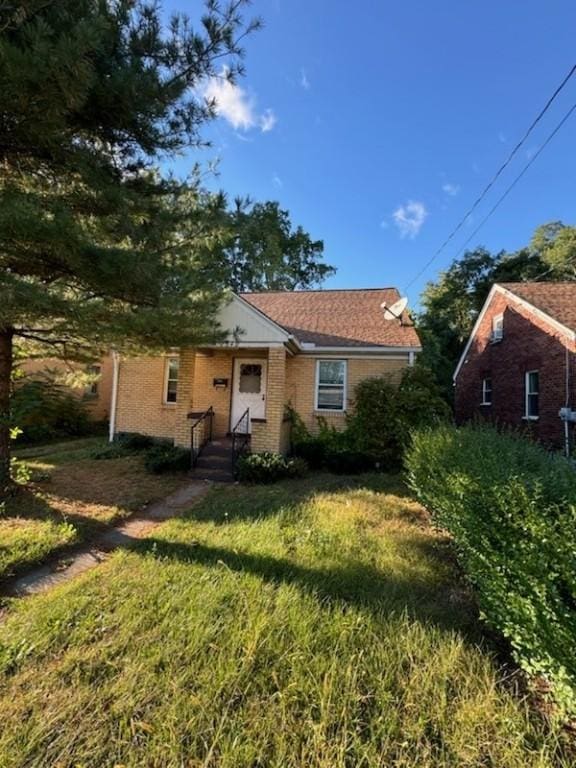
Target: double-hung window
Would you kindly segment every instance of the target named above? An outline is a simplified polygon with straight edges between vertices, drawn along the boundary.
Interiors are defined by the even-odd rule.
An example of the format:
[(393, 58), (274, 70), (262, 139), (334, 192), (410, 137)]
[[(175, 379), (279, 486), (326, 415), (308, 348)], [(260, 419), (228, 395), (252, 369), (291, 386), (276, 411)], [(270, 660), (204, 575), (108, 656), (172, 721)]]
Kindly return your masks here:
[(492, 318), (492, 328), (491, 339), (493, 343), (503, 340), (504, 328), (503, 315), (501, 314)]
[(97, 396), (99, 393), (99, 383), (101, 372), (101, 365), (91, 365), (88, 370), (89, 374), (95, 378), (91, 381), (86, 390), (86, 394), (93, 396)]
[(485, 406), (492, 405), (492, 379), (489, 377), (487, 377), (482, 380), (482, 400), (481, 405)]
[(169, 404), (176, 403), (177, 399), (179, 364), (179, 357), (171, 357), (166, 359), (165, 379), (164, 398), (165, 403)]
[(537, 419), (539, 416), (539, 371), (535, 370), (525, 372), (525, 419)]
[(317, 360), (315, 406), (316, 410), (325, 411), (344, 411), (346, 406), (346, 385), (347, 369), (345, 360)]

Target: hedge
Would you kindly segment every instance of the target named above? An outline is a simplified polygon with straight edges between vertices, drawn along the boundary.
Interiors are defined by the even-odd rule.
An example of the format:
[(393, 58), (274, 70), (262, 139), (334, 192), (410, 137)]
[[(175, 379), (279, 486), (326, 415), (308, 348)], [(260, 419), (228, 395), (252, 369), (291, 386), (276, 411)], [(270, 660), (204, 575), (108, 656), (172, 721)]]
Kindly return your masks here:
[(543, 676), (550, 684), (561, 713), (576, 714), (576, 502), (576, 472), (570, 462), (512, 433), (500, 433), (494, 427), (473, 425), (461, 428), (444, 426), (416, 431), (405, 458), (408, 482), (439, 525), (452, 535), (460, 562), (475, 589), (483, 618), (509, 640), (514, 658), (530, 677)]

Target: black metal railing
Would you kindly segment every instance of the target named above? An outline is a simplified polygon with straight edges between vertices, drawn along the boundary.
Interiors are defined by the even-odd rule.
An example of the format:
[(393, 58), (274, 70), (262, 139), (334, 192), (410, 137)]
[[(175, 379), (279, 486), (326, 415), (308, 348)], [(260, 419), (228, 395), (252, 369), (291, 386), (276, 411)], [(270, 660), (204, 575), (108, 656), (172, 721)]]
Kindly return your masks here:
[(212, 440), (213, 432), (214, 409), (211, 405), (207, 410), (199, 414), (195, 413), (191, 413), (188, 417), (194, 419), (191, 426), (191, 466), (194, 468), (203, 449)]
[(236, 465), (239, 457), (248, 452), (250, 443), (250, 415), (249, 408), (247, 408), (235, 425), (231, 432), (232, 444), (232, 470), (235, 471)]

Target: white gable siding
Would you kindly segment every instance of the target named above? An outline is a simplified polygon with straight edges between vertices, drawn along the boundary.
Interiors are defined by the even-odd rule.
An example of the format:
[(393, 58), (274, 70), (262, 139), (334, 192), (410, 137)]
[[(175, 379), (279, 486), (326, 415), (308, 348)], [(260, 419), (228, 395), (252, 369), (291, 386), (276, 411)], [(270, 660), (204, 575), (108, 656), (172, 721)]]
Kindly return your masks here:
[(238, 344), (242, 346), (276, 344), (285, 344), (290, 338), (288, 333), (238, 296), (233, 296), (231, 300), (221, 308), (218, 319), (221, 327), (228, 333), (228, 344)]

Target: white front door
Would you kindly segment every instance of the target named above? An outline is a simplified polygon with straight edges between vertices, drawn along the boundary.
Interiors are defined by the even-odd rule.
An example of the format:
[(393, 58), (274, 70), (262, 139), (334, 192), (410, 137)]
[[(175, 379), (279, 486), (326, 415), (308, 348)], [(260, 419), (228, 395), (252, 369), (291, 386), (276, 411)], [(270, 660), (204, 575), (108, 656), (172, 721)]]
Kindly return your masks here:
[(264, 419), (266, 412), (266, 387), (267, 361), (263, 359), (236, 359), (234, 365), (234, 377), (231, 414), (231, 429), (234, 429), (242, 415), (249, 409), (249, 418), (246, 423), (241, 424), (243, 431), (251, 432), (250, 419)]

